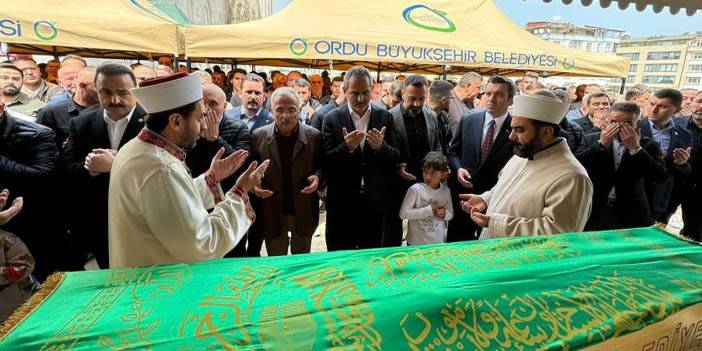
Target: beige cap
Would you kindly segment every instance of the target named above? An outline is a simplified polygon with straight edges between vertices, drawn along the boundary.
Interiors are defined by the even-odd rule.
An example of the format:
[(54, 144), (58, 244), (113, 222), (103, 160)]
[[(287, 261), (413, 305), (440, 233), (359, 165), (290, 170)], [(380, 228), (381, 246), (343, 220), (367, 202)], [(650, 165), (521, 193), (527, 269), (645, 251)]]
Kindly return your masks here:
[(139, 87), (131, 89), (137, 100), (147, 113), (157, 113), (172, 110), (198, 101), (203, 98), (202, 86), (199, 77), (195, 75), (189, 75), (183, 71), (175, 74), (151, 79), (141, 82)]
[(514, 97), (513, 104), (513, 110), (512, 115), (554, 124), (559, 124), (562, 120), (569, 109), (569, 105), (560, 101), (560, 100), (538, 95), (519, 95)]

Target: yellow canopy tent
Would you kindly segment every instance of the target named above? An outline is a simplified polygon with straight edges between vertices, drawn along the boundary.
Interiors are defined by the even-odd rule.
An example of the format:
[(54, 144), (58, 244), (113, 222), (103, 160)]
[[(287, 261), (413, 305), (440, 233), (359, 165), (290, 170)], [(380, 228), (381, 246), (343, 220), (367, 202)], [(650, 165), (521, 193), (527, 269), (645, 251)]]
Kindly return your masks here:
[(626, 77), (628, 69), (628, 60), (622, 57), (593, 54), (562, 47), (540, 39), (518, 27), (501, 12), (491, 0), (428, 0), (420, 3), (415, 0), (398, 0), (386, 1), (364, 0), (329, 2), (325, 0), (296, 0), (281, 11), (264, 19), (240, 24), (209, 26), (186, 26), (185, 31), (185, 54), (196, 61), (205, 58), (227, 58), (229, 62), (237, 64), (274, 66), (296, 66), (328, 68), (331, 59), (336, 69), (345, 69), (354, 64), (361, 64), (372, 69), (407, 72), (441, 74), (448, 64), (448, 72), (478, 71), (484, 74), (512, 74), (518, 71), (531, 70), (547, 75)]
[(0, 6), (0, 42), (10, 43), (10, 53), (24, 53), (57, 55), (76, 54), (95, 57), (128, 57), (141, 58), (159, 54), (178, 55), (182, 50), (182, 33), (178, 26), (171, 18), (161, 14), (145, 0), (5, 0)]

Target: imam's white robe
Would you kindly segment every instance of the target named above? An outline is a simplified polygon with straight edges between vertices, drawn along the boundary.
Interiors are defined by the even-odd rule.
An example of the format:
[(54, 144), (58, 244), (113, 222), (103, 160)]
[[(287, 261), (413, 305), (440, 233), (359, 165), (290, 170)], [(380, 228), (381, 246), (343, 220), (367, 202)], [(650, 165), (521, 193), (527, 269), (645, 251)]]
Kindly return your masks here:
[[(195, 262), (223, 257), (228, 252), (239, 242), (255, 218), (244, 192), (232, 190), (225, 194), (222, 201), (215, 205), (214, 191), (222, 192), (219, 186), (209, 188), (203, 175), (193, 180), (183, 161), (161, 147), (141, 140), (137, 137), (130, 141), (120, 150), (113, 163), (109, 189), (109, 246), (110, 268)], [(210, 214), (205, 209), (214, 208)]]
[(488, 228), (483, 228), (480, 239), (520, 236), (555, 234), (582, 231), (590, 215), (593, 191), (593, 186), (586, 171), (569, 149), (565, 140), (560, 139), (558, 143), (534, 155), (533, 160), (514, 155), (501, 171), (498, 181), (491, 190), (479, 195), (488, 205), (486, 213), (490, 218)]

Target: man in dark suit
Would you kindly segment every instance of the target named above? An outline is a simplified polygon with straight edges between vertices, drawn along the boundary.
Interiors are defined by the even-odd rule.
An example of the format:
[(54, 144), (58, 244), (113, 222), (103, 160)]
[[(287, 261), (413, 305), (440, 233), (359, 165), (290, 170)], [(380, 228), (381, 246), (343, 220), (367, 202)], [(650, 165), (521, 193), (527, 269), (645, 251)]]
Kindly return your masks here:
[(688, 130), (675, 124), (672, 119), (675, 113), (681, 110), (682, 94), (676, 89), (660, 89), (650, 97), (648, 109), (648, 120), (641, 120), (641, 135), (651, 138), (659, 144), (666, 166), (668, 175), (662, 182), (646, 182), (646, 191), (654, 220), (666, 224), (681, 202), (684, 193), (688, 191), (685, 185), (691, 171), (691, 166), (689, 162), (692, 143), (692, 135)]
[(69, 126), (69, 135), (64, 149), (63, 160), (75, 194), (72, 213), (75, 217), (70, 220), (69, 226), (73, 235), (84, 244), (86, 249), (92, 252), (101, 268), (109, 268), (108, 247), (108, 219), (107, 202), (111, 165), (118, 150), (127, 142), (136, 136), (143, 127), (145, 112), (137, 103), (130, 90), (136, 86), (136, 77), (129, 67), (113, 63), (105, 63), (97, 68), (95, 79), (100, 108), (89, 110), (70, 121)]
[(654, 222), (650, 210), (644, 187), (644, 179), (654, 182), (659, 182), (666, 178), (667, 172), (658, 143), (645, 136), (640, 136), (640, 126), (639, 122), (640, 110), (636, 104), (629, 102), (622, 102), (613, 104), (610, 116), (601, 133), (593, 133), (585, 136), (585, 143), (590, 146), (576, 157), (586, 169), (594, 187), (592, 212), (584, 229), (593, 231), (651, 226)]
[(241, 96), (243, 104), (240, 106), (226, 111), (225, 116), (241, 120), (246, 124), (249, 131), (253, 133), (254, 130), (273, 122), (269, 112), (263, 106), (266, 97), (264, 91), (265, 83), (259, 75), (252, 73), (246, 75), (242, 84), (242, 89)]
[(321, 132), (325, 116), (331, 111), (336, 108), (345, 104), (346, 102), (346, 97), (342, 89), (335, 98), (331, 100), (325, 105), (315, 111), (311, 118), (311, 126)]
[(95, 72), (95, 67), (87, 67), (78, 74), (75, 83), (75, 93), (70, 99), (57, 103), (48, 105), (41, 109), (38, 113), (36, 122), (52, 129), (56, 135), (56, 141), (59, 151), (62, 151), (62, 147), (69, 134), (69, 124), (70, 120), (76, 117), (86, 109), (93, 107), (97, 108), (98, 100), (97, 93), (94, 82)]
[[(452, 172), (449, 184), (452, 191), (453, 208), (460, 208), (459, 194), (469, 193), (480, 194), (491, 189), (497, 182), (499, 173), (507, 162), (513, 155), (513, 143), (509, 139), (509, 131), (511, 120), (508, 110), (516, 91), (516, 87), (511, 80), (498, 76), (493, 76), (488, 81), (485, 93), (487, 100), (485, 111), (468, 113), (463, 116), (457, 126), (456, 131), (449, 150), (449, 162)], [(454, 218), (450, 221), (447, 233), (447, 242), (453, 242), (477, 239), (477, 227), (464, 211), (454, 211)]]
[(698, 92), (694, 97), (691, 106), (693, 114), (689, 117), (682, 117), (674, 118), (674, 122), (679, 126), (688, 130), (693, 135), (693, 145), (690, 162), (691, 166), (691, 174), (687, 183), (689, 191), (683, 196), (682, 203), (682, 211), (684, 226), (681, 231), (681, 234), (698, 241), (702, 241), (702, 205), (701, 198), (702, 200), (702, 92)]
[(448, 157), (449, 147), (452, 137), (452, 133), (450, 127), (450, 117), (448, 113), (450, 105), (453, 99), (453, 86), (450, 82), (443, 80), (437, 80), (432, 83), (429, 92), (429, 98), (427, 105), (437, 115), (438, 128), (438, 132), (442, 153)]
[[(265, 81), (258, 75), (254, 73), (249, 73), (244, 78), (242, 84), (241, 95), (242, 105), (229, 110), (225, 112), (225, 118), (231, 118), (243, 121), (251, 134), (257, 129), (274, 122), (268, 110), (263, 107), (266, 98), (264, 90), (265, 86)], [(251, 226), (247, 234), (247, 237), (242, 239), (234, 250), (235, 254), (241, 251), (242, 247), (246, 245), (247, 256), (252, 257), (260, 256), (261, 247), (263, 243), (263, 238), (261, 232), (261, 221), (255, 221)], [(253, 208), (257, 213), (259, 211), (260, 201), (255, 197), (251, 197), (251, 204)]]
[[(272, 112), (275, 122), (256, 130), (253, 137), (252, 158), (261, 162), (270, 158), (270, 163), (267, 173), (260, 186), (254, 188), (254, 194), (261, 199), (260, 209), (257, 213), (257, 220), (262, 223), (262, 230), (266, 245), (268, 256), (286, 255), (289, 247), (292, 254), (310, 253), (312, 236), (319, 222), (319, 200), (317, 189), (320, 183), (320, 133), (315, 129), (299, 121), (300, 98), (292, 88), (284, 87), (276, 90), (271, 97)], [(290, 240), (287, 232), (291, 233)]]
[(331, 251), (349, 249), (374, 248), (381, 247), (383, 219), (387, 204), (388, 190), (400, 156), (393, 119), (389, 112), (370, 105), (372, 80), (370, 73), (363, 67), (355, 66), (346, 73), (342, 86), (349, 103), (332, 110), (325, 118), (322, 134), (322, 149), (324, 153), (325, 173), (327, 180), (327, 211), (326, 236), (327, 248)]
[(428, 82), (423, 76), (411, 75), (403, 83), (402, 102), (389, 111), (393, 118), (400, 148), (400, 161), (397, 167), (397, 172), (391, 184), (387, 210), (384, 222), (383, 247), (401, 246), (403, 233), (402, 226), (402, 221), (399, 216), (399, 211), (407, 189), (417, 181), (422, 181), (422, 171), (421, 166), (422, 160), (428, 152), (433, 151), (441, 152), (441, 148), (436, 115), (432, 110), (424, 105), (428, 94)]

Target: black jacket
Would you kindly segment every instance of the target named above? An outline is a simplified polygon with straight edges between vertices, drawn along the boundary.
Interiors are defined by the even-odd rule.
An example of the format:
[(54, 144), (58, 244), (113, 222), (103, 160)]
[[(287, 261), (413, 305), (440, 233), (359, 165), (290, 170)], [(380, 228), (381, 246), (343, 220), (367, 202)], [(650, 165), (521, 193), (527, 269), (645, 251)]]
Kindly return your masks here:
[(83, 107), (75, 103), (72, 98), (65, 101), (48, 105), (38, 111), (36, 122), (52, 129), (56, 135), (56, 143), (59, 151), (62, 151), (62, 146), (64, 142), (68, 137), (69, 133), (69, 124), (70, 120), (76, 117), (80, 114), (89, 109), (94, 109), (99, 108), (99, 105), (95, 105), (88, 107)]
[(310, 125), (319, 131), (321, 131), (325, 115), (335, 108), (340, 107), (333, 98), (331, 101), (315, 111), (311, 118), (311, 123)]
[(373, 150), (366, 142), (363, 152), (359, 146), (352, 154), (345, 144), (342, 128), (345, 127), (350, 134), (355, 129), (347, 103), (327, 113), (324, 119), (322, 135), (322, 146), (324, 166), (328, 189), (327, 196), (327, 209), (343, 212), (347, 210), (350, 216), (354, 210), (346, 207), (347, 199), (355, 196), (360, 192), (361, 178), (364, 178), (365, 190), (375, 211), (383, 211), (387, 202), (389, 184), (395, 173), (395, 166), (399, 160), (400, 154), (398, 146), (397, 136), (392, 116), (387, 111), (372, 107), (368, 130), (386, 128), (383, 146), (378, 150)]
[(24, 205), (22, 211), (2, 228), (18, 235), (26, 244), (37, 260), (35, 274), (42, 279), (54, 269), (60, 268), (46, 255), (54, 249), (61, 253), (61, 248), (55, 244), (63, 239), (60, 231), (63, 226), (57, 222), (63, 220), (57, 213), (57, 206), (62, 206), (64, 201), (56, 196), (56, 190), (61, 186), (54, 181), (55, 171), (58, 160), (58, 152), (56, 146), (54, 132), (50, 129), (35, 123), (12, 117), (11, 112), (0, 115), (0, 190), (9, 189), (8, 207), (18, 197), (24, 197)]
[[(224, 146), (225, 152), (223, 158), (228, 156), (238, 150), (242, 149), (250, 151), (251, 147), (251, 134), (243, 121), (231, 117), (223, 116), (219, 125), (219, 136), (213, 141), (208, 141), (202, 138), (198, 139), (196, 146), (187, 152), (186, 163), (195, 178), (209, 169), (212, 159), (219, 150)], [(238, 171), (228, 178), (222, 181), (222, 187), (224, 191), (228, 191), (234, 184), (239, 175), (246, 169), (243, 165)]]
[[(491, 189), (497, 182), (499, 173), (513, 155), (513, 142), (509, 140), (511, 115), (508, 115), (499, 131), (486, 160), (481, 163), (482, 136), (484, 121), (486, 117), (486, 111), (470, 112), (463, 115), (458, 125), (449, 150), (449, 162), (452, 172), (452, 188), (461, 193), (471, 192), (478, 194)], [(470, 189), (465, 189), (457, 183), (456, 177), (458, 168), (464, 168), (470, 173), (474, 187)]]
[[(676, 186), (679, 186), (686, 182), (691, 173), (691, 167), (689, 162), (681, 166), (674, 164), (673, 150), (677, 148), (685, 149), (692, 146), (692, 135), (684, 128), (674, 125), (671, 138), (670, 145), (666, 154), (662, 156), (666, 164), (667, 176), (664, 180), (658, 182), (646, 180), (646, 191), (653, 216), (656, 221), (666, 222), (670, 216), (674, 211), (673, 207), (677, 207), (673, 200), (673, 192)], [(652, 139), (652, 134), (650, 125), (647, 119), (640, 120), (641, 131), (641, 135)]]
[(598, 132), (586, 136), (584, 141), (589, 145), (577, 158), (586, 169), (594, 187), (592, 212), (585, 230), (600, 230), (611, 229), (611, 223), (598, 223), (598, 217), (607, 204), (610, 191), (614, 186), (616, 197), (614, 204), (614, 215), (622, 228), (629, 228), (649, 226), (655, 222), (651, 214), (644, 186), (644, 181), (659, 182), (665, 179), (667, 175), (666, 165), (661, 156), (659, 144), (647, 137), (642, 137), (640, 141), (641, 150), (631, 156), (628, 150), (624, 151), (619, 167), (615, 171), (614, 157), (612, 148), (606, 148), (598, 142), (600, 136)]
[[(70, 132), (65, 146), (62, 158), (68, 177), (73, 196), (72, 197), (70, 225), (72, 232), (82, 239), (91, 239), (98, 240), (100, 245), (99, 249), (104, 250), (101, 254), (94, 252), (102, 268), (106, 267), (105, 256), (107, 252), (108, 194), (110, 174), (105, 173), (95, 176), (91, 176), (84, 166), (86, 156), (95, 148), (111, 149), (108, 133), (107, 125), (103, 118), (104, 109), (100, 107), (86, 112), (69, 121)], [(141, 107), (137, 105), (119, 144), (119, 148), (138, 135), (143, 126), (143, 119), (145, 112)]]
[(573, 154), (576, 154), (583, 149), (583, 128), (577, 123), (568, 120), (564, 118), (559, 125), (560, 127), (560, 137), (565, 138), (570, 149)]
[(583, 130), (583, 134), (586, 135), (597, 132), (600, 132), (600, 129), (594, 125), (590, 119), (586, 116), (581, 118), (580, 118), (573, 121), (574, 122), (581, 126)]

